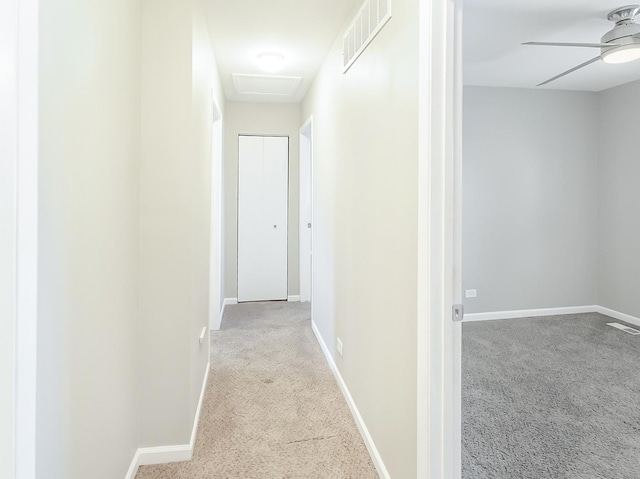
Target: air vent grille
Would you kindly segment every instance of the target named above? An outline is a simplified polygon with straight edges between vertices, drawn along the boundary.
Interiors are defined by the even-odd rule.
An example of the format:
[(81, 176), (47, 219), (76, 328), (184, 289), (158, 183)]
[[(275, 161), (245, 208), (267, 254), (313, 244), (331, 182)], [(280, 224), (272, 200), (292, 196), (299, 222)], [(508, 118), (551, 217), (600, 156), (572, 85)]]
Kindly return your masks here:
[(391, 9), (391, 0), (365, 0), (365, 1), (345, 34), (343, 44), (343, 73), (346, 73), (357, 59), (391, 18), (392, 14)]
[(610, 326), (623, 331), (629, 334), (636, 335), (640, 335), (640, 331), (622, 324), (618, 323), (608, 323), (606, 324)]

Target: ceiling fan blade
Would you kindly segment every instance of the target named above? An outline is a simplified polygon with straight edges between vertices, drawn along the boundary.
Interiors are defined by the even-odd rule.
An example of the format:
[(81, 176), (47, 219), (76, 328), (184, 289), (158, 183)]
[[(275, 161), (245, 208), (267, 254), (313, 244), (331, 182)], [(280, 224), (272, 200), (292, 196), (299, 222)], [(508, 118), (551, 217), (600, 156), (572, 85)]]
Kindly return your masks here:
[(560, 74), (544, 82), (537, 85), (539, 87), (547, 84), (576, 71), (593, 63), (600, 60), (600, 56), (598, 56), (594, 58), (571, 69)]
[(526, 42), (521, 45), (546, 46), (550, 46), (573, 47), (601, 48), (611, 47), (616, 45), (601, 43), (568, 43), (546, 42)]

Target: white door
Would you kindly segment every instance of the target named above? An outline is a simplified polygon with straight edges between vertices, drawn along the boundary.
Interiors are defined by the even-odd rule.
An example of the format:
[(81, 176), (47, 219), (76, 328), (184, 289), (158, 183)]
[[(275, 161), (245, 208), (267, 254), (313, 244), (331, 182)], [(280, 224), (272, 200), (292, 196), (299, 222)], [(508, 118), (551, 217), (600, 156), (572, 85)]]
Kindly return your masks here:
[(289, 138), (284, 137), (239, 136), (238, 228), (238, 301), (286, 300), (288, 287), (287, 266), (288, 168)]
[(300, 302), (311, 302), (312, 262), (312, 126), (311, 119), (300, 129), (300, 228), (299, 232), (300, 270)]

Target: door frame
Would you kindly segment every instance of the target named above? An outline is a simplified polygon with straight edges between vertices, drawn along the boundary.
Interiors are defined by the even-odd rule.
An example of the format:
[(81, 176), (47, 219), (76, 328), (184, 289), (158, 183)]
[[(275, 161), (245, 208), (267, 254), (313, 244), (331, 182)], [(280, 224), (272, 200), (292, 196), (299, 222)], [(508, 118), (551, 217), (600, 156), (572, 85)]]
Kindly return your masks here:
[(2, 152), (9, 152), (0, 159), (0, 174), (9, 176), (8, 183), (14, 192), (11, 212), (4, 218), (2, 227), (7, 226), (14, 232), (13, 271), (9, 278), (13, 299), (13, 305), (9, 320), (9, 328), (13, 330), (13, 424), (12, 431), (13, 443), (12, 458), (13, 478), (18, 479), (34, 479), (36, 471), (36, 389), (37, 355), (38, 249), (38, 47), (39, 38), (38, 0), (10, 0), (0, 5), (0, 17), (5, 36), (2, 37), (2, 75), (11, 75), (2, 79), (1, 95), (3, 104), (9, 97), (10, 112), (2, 117), (2, 123), (6, 121), (8, 134), (2, 138)]
[(462, 82), (461, 56), (462, 0), (420, 0), (419, 31), (419, 82), (418, 237), (417, 404), (417, 478), (459, 479), (461, 475), (461, 324), (452, 320), (452, 306), (461, 301), (460, 263), (461, 213), (461, 116)]
[(223, 141), (223, 119), (215, 97), (215, 90), (212, 90), (212, 102), (213, 116), (212, 120), (211, 183), (211, 216), (210, 239), (210, 305), (209, 310), (211, 330), (219, 330), (221, 326), (224, 299), (222, 287), (224, 283), (223, 260), (223, 177), (223, 160), (224, 156)]
[(239, 293), (240, 272), (239, 269), (240, 213), (240, 137), (247, 137), (274, 138), (286, 138), (288, 146), (287, 151), (287, 174), (286, 183), (287, 187), (286, 226), (286, 275), (287, 279), (286, 292), (286, 297), (281, 301), (287, 301), (289, 296), (289, 232), (290, 192), (290, 179), (291, 157), (291, 137), (287, 134), (257, 134), (253, 133), (249, 134), (239, 133), (237, 137), (238, 145), (236, 196), (236, 297), (235, 299), (237, 304), (254, 301), (241, 301)]
[[(299, 131), (299, 159), (300, 161), (299, 202), (299, 279), (301, 302), (302, 300), (302, 257), (303, 253), (300, 240), (303, 232), (306, 228), (302, 216), (302, 211), (303, 197), (308, 197), (309, 203), (309, 220), (312, 226), (309, 241), (309, 254), (311, 257), (309, 261), (309, 301), (313, 310), (313, 257), (312, 253), (313, 249), (313, 190), (313, 115), (310, 115), (308, 119), (304, 122)], [(309, 177), (306, 185), (304, 185), (302, 174), (303, 144), (303, 137), (308, 138), (310, 143), (309, 154)], [(306, 186), (307, 191), (307, 195), (303, 195), (303, 187)]]

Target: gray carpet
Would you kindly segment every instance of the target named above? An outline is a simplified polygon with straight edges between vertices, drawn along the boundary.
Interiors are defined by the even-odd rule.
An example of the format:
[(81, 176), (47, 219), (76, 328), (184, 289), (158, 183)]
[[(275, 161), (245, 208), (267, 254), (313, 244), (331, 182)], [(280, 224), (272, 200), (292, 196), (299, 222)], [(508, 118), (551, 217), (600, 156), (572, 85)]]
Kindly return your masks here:
[(256, 479), (306, 478), (311, 479), (376, 479), (378, 475), (344, 399), (311, 329), (309, 306), (298, 303), (275, 302), (271, 303), (251, 303), (227, 307), (220, 332), (212, 332), (211, 372), (203, 406), (193, 460), (187, 463), (140, 467), (136, 479), (211, 479), (215, 478)]
[(585, 479), (590, 478), (623, 479), (640, 478), (640, 338), (606, 326), (606, 322), (620, 322), (596, 313), (556, 317), (465, 323), (463, 329), (463, 479)]

